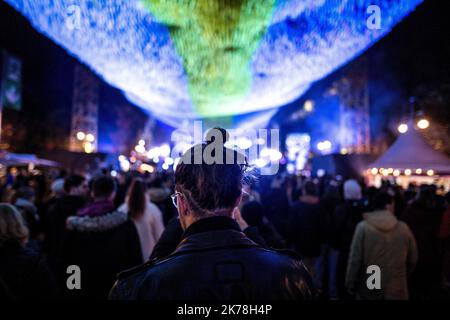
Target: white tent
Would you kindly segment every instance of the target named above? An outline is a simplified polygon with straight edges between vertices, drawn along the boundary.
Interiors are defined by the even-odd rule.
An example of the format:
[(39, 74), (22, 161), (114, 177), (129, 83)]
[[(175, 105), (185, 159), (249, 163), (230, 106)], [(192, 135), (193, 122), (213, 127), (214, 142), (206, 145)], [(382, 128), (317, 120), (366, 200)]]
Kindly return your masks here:
[(391, 168), (401, 170), (413, 170), (422, 169), (424, 173), (428, 170), (433, 170), (435, 174), (443, 175), (450, 174), (450, 158), (443, 154), (435, 150), (432, 146), (427, 143), (422, 135), (410, 125), (410, 129), (405, 133), (400, 135), (393, 145), (381, 156), (376, 161), (370, 165), (370, 168)]
[(20, 166), (32, 164), (36, 166), (51, 167), (59, 167), (60, 165), (56, 162), (49, 160), (37, 158), (35, 154), (20, 154), (3, 151), (0, 154), (0, 164), (6, 166)]

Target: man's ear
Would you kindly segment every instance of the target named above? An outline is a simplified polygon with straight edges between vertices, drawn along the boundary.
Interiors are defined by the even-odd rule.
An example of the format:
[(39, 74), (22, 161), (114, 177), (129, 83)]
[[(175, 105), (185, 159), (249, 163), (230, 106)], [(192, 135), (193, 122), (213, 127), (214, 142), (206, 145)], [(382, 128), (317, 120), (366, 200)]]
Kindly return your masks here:
[(178, 196), (177, 201), (178, 210), (179, 214), (185, 215), (188, 214), (189, 210), (188, 209), (188, 205), (186, 200), (183, 195), (179, 195), (181, 196)]

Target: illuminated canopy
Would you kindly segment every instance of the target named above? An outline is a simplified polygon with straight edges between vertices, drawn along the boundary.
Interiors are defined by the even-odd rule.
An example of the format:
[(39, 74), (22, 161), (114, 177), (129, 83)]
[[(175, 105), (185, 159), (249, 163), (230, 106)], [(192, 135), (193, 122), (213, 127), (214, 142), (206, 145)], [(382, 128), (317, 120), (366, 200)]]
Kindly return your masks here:
[[(265, 116), (272, 113), (274, 108), (287, 104), (304, 93), (311, 83), (320, 79), (359, 54), (392, 29), (399, 21), (416, 7), (422, 0), (192, 0), (32, 0), (5, 0), (13, 7), (27, 17), (35, 28), (55, 41), (91, 68), (109, 83), (123, 90), (128, 99), (170, 125), (178, 127), (186, 120), (232, 116), (263, 111)], [(370, 15), (366, 9), (374, 4), (379, 6), (381, 15), (381, 29), (370, 29), (366, 22)]]

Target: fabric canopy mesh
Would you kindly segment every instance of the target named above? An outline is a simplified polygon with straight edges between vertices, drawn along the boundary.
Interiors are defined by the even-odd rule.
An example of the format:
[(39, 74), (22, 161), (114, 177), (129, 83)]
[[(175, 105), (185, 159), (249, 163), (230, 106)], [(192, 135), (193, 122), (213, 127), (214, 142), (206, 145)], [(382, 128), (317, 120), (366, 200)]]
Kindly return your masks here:
[(369, 166), (372, 168), (390, 168), (403, 170), (410, 169), (432, 170), (436, 173), (445, 174), (450, 174), (450, 159), (445, 155), (435, 150), (427, 143), (422, 135), (416, 129), (410, 129), (405, 133), (400, 135), (393, 145), (379, 158)]
[[(87, 65), (107, 82), (123, 91), (129, 100), (170, 125), (177, 128), (187, 121), (202, 118), (232, 117), (250, 113), (269, 111), (293, 101), (305, 92), (313, 82), (319, 80), (362, 52), (391, 30), (398, 22), (412, 11), (423, 0), (177, 0), (5, 0), (27, 18), (35, 28), (66, 49), (71, 54)], [(382, 22), (379, 29), (368, 28), (367, 21), (370, 15), (366, 9), (371, 5), (379, 5)]]

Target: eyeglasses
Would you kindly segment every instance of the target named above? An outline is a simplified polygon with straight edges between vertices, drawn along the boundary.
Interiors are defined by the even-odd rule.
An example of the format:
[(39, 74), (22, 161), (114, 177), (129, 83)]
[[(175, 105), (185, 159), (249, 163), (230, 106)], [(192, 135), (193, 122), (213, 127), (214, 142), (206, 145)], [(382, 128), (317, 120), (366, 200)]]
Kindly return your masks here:
[(177, 197), (180, 195), (182, 195), (182, 193), (180, 192), (176, 192), (170, 196), (172, 200), (172, 202), (175, 207), (176, 208), (178, 209), (177, 201)]

